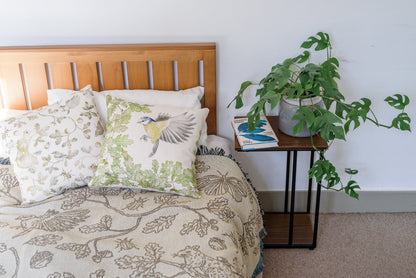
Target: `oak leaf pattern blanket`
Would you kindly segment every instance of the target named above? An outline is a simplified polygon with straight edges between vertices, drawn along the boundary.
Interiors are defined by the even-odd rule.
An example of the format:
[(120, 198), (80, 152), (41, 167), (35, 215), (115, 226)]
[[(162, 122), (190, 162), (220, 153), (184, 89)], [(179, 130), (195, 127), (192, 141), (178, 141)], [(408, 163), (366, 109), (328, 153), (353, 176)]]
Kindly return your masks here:
[[(262, 270), (261, 249), (261, 238), (264, 232), (261, 211), (255, 193), (236, 163), (228, 157), (213, 155), (200, 155), (196, 162), (197, 180), (200, 187), (202, 198), (196, 199), (164, 193), (149, 192), (122, 188), (93, 188), (85, 187), (69, 190), (64, 193), (41, 202), (26, 205), (12, 204), (20, 197), (12, 195), (19, 192), (13, 189), (17, 186), (11, 173), (2, 168), (0, 172), (0, 277), (88, 278), (143, 277), (165, 278), (170, 277), (253, 277)], [(10, 202), (3, 202), (6, 198)]]

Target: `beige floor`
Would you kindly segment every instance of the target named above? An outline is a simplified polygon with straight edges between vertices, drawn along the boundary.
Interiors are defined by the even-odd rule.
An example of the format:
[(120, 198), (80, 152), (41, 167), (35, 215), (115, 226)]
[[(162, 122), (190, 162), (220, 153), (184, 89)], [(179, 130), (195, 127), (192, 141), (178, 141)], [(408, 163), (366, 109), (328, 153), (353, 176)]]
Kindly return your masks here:
[(389, 214), (321, 214), (317, 248), (312, 251), (308, 249), (264, 249), (264, 256), (265, 271), (262, 278), (282, 277), (287, 278), (301, 277), (315, 278), (350, 278), (354, 277), (401, 278), (416, 277), (416, 213), (393, 213)]

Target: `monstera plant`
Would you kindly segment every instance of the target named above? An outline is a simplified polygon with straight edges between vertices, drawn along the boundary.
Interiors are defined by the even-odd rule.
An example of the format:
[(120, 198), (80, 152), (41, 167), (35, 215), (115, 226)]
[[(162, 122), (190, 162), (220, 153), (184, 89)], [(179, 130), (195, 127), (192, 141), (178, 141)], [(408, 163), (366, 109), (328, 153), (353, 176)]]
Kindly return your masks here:
[[(346, 140), (346, 134), (356, 129), (365, 122), (371, 122), (377, 126), (389, 129), (393, 128), (405, 131), (410, 131), (410, 117), (404, 110), (409, 103), (408, 95), (398, 94), (385, 98), (385, 102), (393, 108), (398, 110), (398, 115), (388, 124), (380, 123), (372, 108), (372, 101), (367, 97), (350, 103), (346, 102), (343, 94), (338, 90), (337, 80), (341, 79), (338, 72), (339, 60), (332, 56), (332, 47), (329, 34), (320, 32), (310, 37), (300, 45), (306, 51), (295, 57), (289, 58), (273, 66), (270, 72), (258, 83), (247, 81), (243, 82), (239, 91), (228, 107), (234, 102), (236, 109), (243, 107), (243, 94), (249, 86), (258, 85), (256, 95), (259, 99), (252, 106), (247, 115), (249, 126), (249, 130), (253, 130), (260, 123), (260, 114), (266, 115), (266, 103), (270, 103), (272, 111), (284, 99), (295, 100), (299, 103), (299, 107), (292, 118), (294, 135), (298, 134), (306, 128), (311, 138), (312, 145), (319, 154), (320, 159), (316, 161), (308, 172), (309, 178), (313, 177), (325, 188), (338, 191), (345, 191), (349, 196), (358, 199), (359, 195), (356, 191), (361, 188), (353, 178), (359, 171), (351, 168), (344, 169), (350, 178), (346, 181), (342, 181), (335, 166), (325, 157), (328, 149), (324, 150), (317, 149), (314, 145), (312, 134), (319, 132), (322, 138), (331, 146), (335, 140)], [(311, 54), (309, 50), (326, 52), (326, 59), (320, 63), (309, 62)], [(320, 96), (323, 106), (302, 105), (303, 100)]]

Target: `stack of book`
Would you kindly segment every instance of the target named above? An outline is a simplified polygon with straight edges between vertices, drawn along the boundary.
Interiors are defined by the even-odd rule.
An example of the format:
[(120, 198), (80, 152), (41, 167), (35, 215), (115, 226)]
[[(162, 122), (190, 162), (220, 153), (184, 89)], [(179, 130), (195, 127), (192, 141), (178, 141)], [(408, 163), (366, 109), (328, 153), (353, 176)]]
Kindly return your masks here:
[(265, 116), (261, 116), (261, 120), (259, 124), (256, 129), (250, 132), (248, 129), (248, 117), (236, 118), (231, 122), (233, 127), (238, 141), (240, 145), (242, 150), (249, 150), (266, 148), (277, 147), (278, 145), (278, 139), (271, 126), (269, 122)]

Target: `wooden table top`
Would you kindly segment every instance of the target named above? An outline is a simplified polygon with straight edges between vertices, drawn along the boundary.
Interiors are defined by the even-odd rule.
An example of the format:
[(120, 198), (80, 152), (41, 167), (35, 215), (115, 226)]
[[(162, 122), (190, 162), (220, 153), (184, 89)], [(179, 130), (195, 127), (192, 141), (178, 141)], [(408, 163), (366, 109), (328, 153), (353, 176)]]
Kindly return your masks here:
[[(272, 127), (278, 138), (278, 147), (266, 148), (262, 149), (250, 150), (241, 150), (241, 148), (236, 137), (234, 138), (235, 144), (235, 150), (243, 152), (254, 151), (310, 151), (314, 150), (312, 146), (310, 137), (306, 137), (302, 138), (289, 136), (281, 132), (278, 128), (278, 116), (267, 116), (267, 120), (268, 119)], [(314, 135), (313, 139), (315, 147), (322, 150), (328, 148), (328, 145), (326, 141), (322, 139), (320, 135)]]

